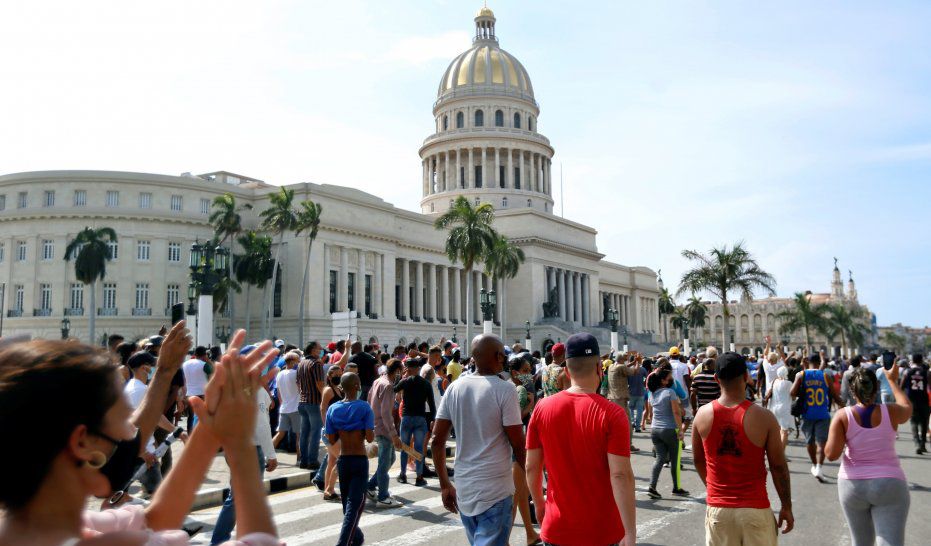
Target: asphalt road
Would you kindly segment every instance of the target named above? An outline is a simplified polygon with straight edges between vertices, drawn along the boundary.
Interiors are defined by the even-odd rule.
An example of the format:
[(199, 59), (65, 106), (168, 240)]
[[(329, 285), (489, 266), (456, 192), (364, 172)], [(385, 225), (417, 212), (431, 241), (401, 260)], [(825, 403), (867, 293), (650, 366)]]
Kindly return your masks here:
[[(445, 511), (440, 500), (438, 481), (431, 478), (427, 487), (396, 484), (397, 466), (392, 472), (391, 490), (394, 497), (403, 502), (402, 508), (380, 509), (369, 503), (360, 522), (368, 545), (438, 545), (447, 546), (468, 544), (457, 517)], [(684, 455), (683, 486), (691, 492), (692, 499), (670, 498), (653, 501), (646, 496), (652, 462), (650, 438), (645, 434), (635, 434), (634, 444), (644, 450), (633, 456), (637, 493), (638, 544), (682, 546), (704, 544), (704, 488), (693, 468), (689, 450)], [(811, 476), (807, 455), (801, 442), (793, 439), (788, 451), (792, 476), (792, 489), (796, 528), (780, 538), (780, 544), (795, 545), (841, 546), (850, 544), (849, 533), (838, 503), (836, 486), (837, 464), (829, 464), (824, 468), (828, 483), (819, 483)], [(325, 501), (314, 487), (269, 496), (281, 537), (289, 546), (334, 545), (341, 525), (341, 505)], [(911, 489), (911, 506), (907, 529), (907, 545), (931, 544), (931, 461), (931, 456), (915, 456), (907, 425), (901, 431), (897, 447)], [(208, 544), (210, 531), (219, 509), (209, 509), (192, 514), (192, 519), (201, 522), (206, 528), (194, 538), (193, 544)], [(672, 486), (668, 469), (664, 469), (657, 489), (666, 497)], [(515, 546), (526, 544), (519, 516), (510, 543)], [(778, 498), (770, 482), (770, 498), (775, 510), (779, 508)]]

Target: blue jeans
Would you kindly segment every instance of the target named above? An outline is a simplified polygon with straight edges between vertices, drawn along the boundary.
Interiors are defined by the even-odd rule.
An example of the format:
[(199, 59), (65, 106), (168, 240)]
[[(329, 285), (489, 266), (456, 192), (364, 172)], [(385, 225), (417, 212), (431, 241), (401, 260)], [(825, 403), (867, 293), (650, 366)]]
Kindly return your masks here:
[(643, 417), (644, 407), (644, 396), (630, 396), (628, 405), (629, 411), (629, 416), (631, 420), (631, 429), (639, 429), (641, 421)]
[(319, 454), (319, 447), (323, 424), (319, 404), (304, 403), (300, 403), (298, 407), (299, 414), (301, 415), (301, 435), (300, 439), (301, 457), (301, 463), (306, 465), (317, 462)]
[(388, 437), (379, 435), (375, 439), (378, 446), (378, 462), (376, 470), (369, 481), (368, 486), (369, 491), (373, 491), (378, 487), (378, 500), (383, 500), (389, 497), (389, 470), (394, 463), (396, 457), (392, 440)]
[[(230, 540), (236, 517), (232, 486), (231, 484), (229, 493), (225, 500), (217, 519), (212, 535), (210, 544), (215, 545)], [(260, 447), (256, 446), (258, 458), (260, 476), (264, 474), (265, 466), (265, 458)]]
[(473, 516), (469, 516), (459, 513), (468, 539), (472, 546), (507, 546), (511, 528), (511, 513), (513, 496), (508, 496), (495, 504), (483, 513)]
[(340, 456), (337, 462), (337, 468), (344, 515), (342, 526), (337, 546), (357, 546), (363, 543), (364, 537), (359, 525), (365, 504), (365, 491), (368, 478), (368, 457), (361, 455), (352, 455), (348, 456)]
[[(320, 484), (326, 484), (326, 470), (328, 465), (329, 449), (324, 450), (324, 455), (320, 467), (316, 473), (312, 475), (312, 480)], [(320, 428), (321, 437), (325, 447), (329, 447), (331, 444)]]
[[(402, 416), (400, 424), (400, 438), (402, 443), (409, 446), (413, 436), (414, 440), (414, 449), (418, 454), (423, 455), (422, 451), (424, 442), (428, 429), (427, 421), (424, 417), (416, 416)], [(402, 450), (400, 457), (400, 476), (406, 476), (407, 463), (408, 457), (407, 453)], [(423, 458), (416, 463), (416, 472), (418, 477), (423, 476)]]

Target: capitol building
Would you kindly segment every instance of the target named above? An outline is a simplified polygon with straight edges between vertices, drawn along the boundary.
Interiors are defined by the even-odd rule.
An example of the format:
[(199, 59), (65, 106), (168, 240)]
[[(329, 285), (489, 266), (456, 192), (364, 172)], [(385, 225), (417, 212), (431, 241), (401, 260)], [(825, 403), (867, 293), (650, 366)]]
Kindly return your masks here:
[[(350, 332), (363, 340), (389, 344), (465, 336), (466, 308), (471, 305), (472, 333), (479, 331), (479, 288), (506, 290), (506, 302), (495, 310), (496, 328), (508, 343), (525, 340), (528, 321), (533, 348), (561, 339), (582, 328), (594, 332), (607, 346), (609, 309), (618, 309), (620, 328), (633, 348), (651, 349), (659, 331), (657, 275), (651, 268), (610, 263), (598, 249), (595, 228), (554, 215), (552, 164), (554, 146), (539, 130), (540, 107), (527, 69), (513, 55), (500, 48), (492, 11), (484, 7), (475, 18), (475, 35), (471, 47), (453, 59), (439, 80), (432, 131), (419, 148), (422, 167), (420, 213), (398, 208), (377, 196), (348, 187), (309, 183), (289, 184), (297, 202), (309, 199), (322, 205), (321, 226), (308, 258), (305, 237), (286, 232), (281, 253), (281, 272), (274, 284), (272, 336), (297, 341), (303, 264), (311, 262), (306, 301), (305, 339), (327, 340)], [(118, 333), (130, 339), (148, 335), (170, 321), (170, 305), (187, 300), (190, 245), (210, 239), (214, 231), (208, 221), (214, 197), (228, 193), (254, 210), (243, 212), (244, 229), (259, 229), (259, 215), (279, 187), (248, 176), (224, 172), (181, 176), (100, 170), (25, 172), (0, 176), (0, 296), (3, 314), (0, 335), (27, 333), (38, 337), (58, 338), (61, 319), (69, 318), (72, 336), (87, 340), (89, 314), (96, 313), (96, 336)], [(466, 273), (461, 263), (450, 263), (444, 251), (446, 233), (435, 229), (432, 222), (461, 195), (474, 204), (490, 203), (496, 211), (494, 227), (523, 250), (527, 258), (507, 287), (495, 286), (476, 264), (470, 301), (466, 301)], [(118, 235), (104, 279), (96, 284), (97, 309), (89, 309), (89, 287), (75, 280), (74, 263), (63, 260), (67, 244), (85, 227), (112, 227)], [(216, 325), (250, 328), (260, 334), (262, 290), (254, 289), (247, 303), (245, 290), (235, 295), (234, 312), (216, 316)], [(246, 325), (247, 305), (252, 324)]]

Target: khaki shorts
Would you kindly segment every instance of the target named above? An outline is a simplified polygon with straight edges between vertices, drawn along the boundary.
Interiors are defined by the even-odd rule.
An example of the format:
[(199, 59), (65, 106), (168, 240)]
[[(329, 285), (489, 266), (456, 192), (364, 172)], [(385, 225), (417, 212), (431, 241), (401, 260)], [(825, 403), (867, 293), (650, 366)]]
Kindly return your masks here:
[(741, 508), (725, 508), (708, 506), (706, 510), (705, 526), (706, 530), (706, 546), (778, 546), (778, 531), (775, 518), (771, 509)]

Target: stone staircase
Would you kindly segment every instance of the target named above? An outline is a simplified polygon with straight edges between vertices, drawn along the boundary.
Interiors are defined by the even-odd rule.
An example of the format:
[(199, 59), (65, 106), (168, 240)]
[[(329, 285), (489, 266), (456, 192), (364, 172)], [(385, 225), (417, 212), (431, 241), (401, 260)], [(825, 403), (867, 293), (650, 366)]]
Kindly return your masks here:
[[(541, 339), (547, 337), (554, 341), (565, 341), (571, 334), (583, 331), (591, 333), (598, 341), (602, 353), (608, 353), (610, 346), (610, 327), (603, 324), (581, 327), (573, 323), (558, 319), (546, 318), (531, 326), (533, 339)], [(629, 350), (637, 351), (646, 355), (652, 355), (669, 349), (661, 344), (654, 341), (652, 334), (640, 334), (628, 333), (627, 338)], [(621, 330), (619, 334), (618, 349), (622, 349), (624, 341), (624, 334)]]

